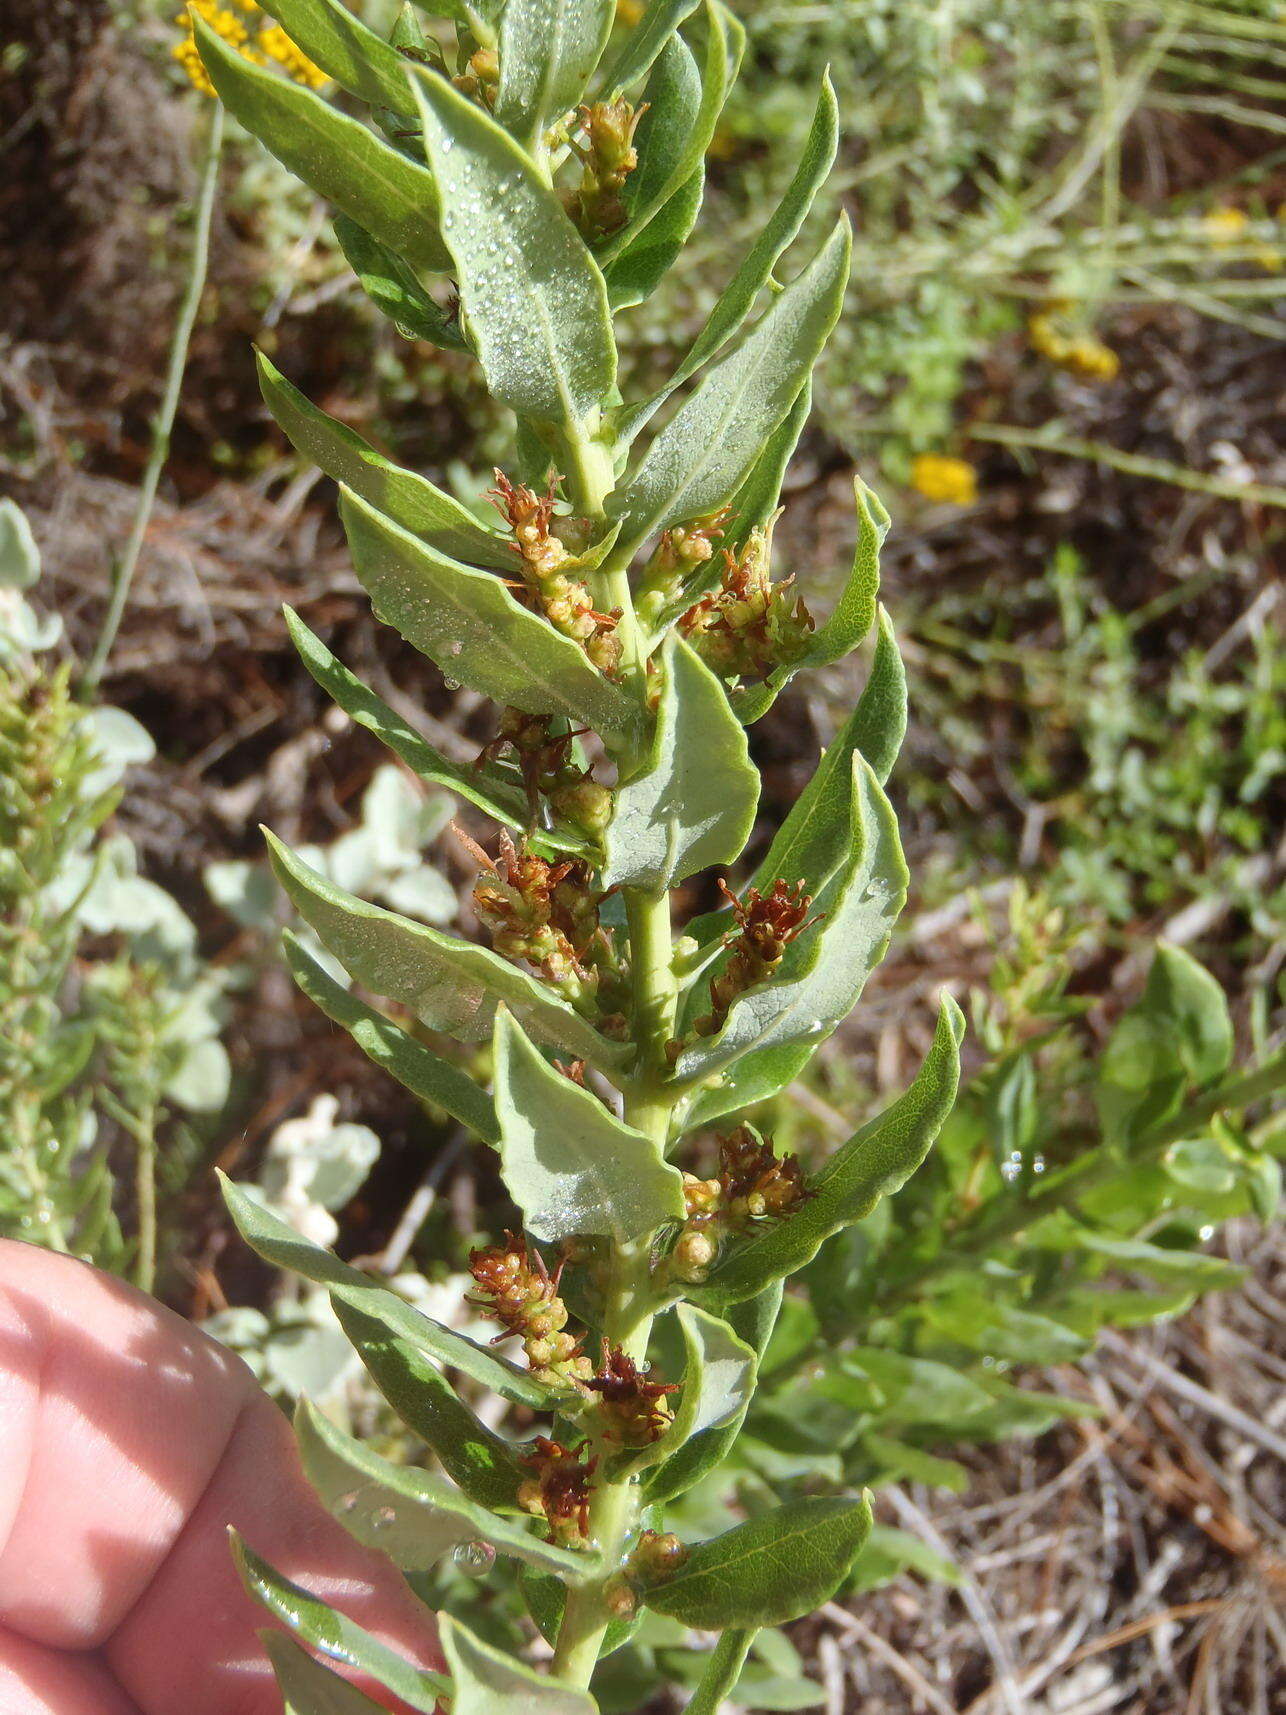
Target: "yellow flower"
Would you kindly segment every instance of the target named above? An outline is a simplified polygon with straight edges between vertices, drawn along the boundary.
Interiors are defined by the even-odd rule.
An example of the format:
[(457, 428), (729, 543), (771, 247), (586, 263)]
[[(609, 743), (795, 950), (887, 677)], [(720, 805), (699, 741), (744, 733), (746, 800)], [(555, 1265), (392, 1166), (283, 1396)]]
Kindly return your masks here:
[(977, 500), (977, 474), (974, 466), (964, 459), (942, 454), (929, 453), (918, 455), (913, 461), (911, 475), (912, 486), (929, 500), (964, 506), (972, 504)]
[(199, 92), (213, 96), (215, 91), (204, 66), (194, 39), (192, 16), (197, 14), (209, 28), (250, 63), (262, 66), (275, 63), (293, 80), (315, 90), (327, 82), (326, 75), (300, 50), (281, 27), (268, 19), (254, 0), (191, 0), (190, 10), (174, 20), (186, 28), (186, 34), (172, 49), (173, 56)]
[(1031, 348), (1062, 368), (1086, 380), (1111, 381), (1120, 372), (1119, 355), (1091, 332), (1076, 332), (1067, 320), (1071, 307), (1061, 300), (1030, 316), (1028, 323), (1028, 337)]
[(1248, 217), (1245, 211), (1232, 205), (1220, 205), (1209, 212), (1204, 219), (1204, 227), (1214, 247), (1221, 248), (1231, 244), (1239, 237), (1248, 223)]

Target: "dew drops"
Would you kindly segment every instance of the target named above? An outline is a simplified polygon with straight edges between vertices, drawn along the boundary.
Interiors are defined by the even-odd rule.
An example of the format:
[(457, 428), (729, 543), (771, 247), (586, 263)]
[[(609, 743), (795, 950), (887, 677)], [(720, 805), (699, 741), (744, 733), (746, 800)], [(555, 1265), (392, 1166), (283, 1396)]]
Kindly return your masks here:
[(1006, 1183), (1012, 1185), (1020, 1178), (1023, 1170), (1023, 1158), (1020, 1151), (1014, 1150), (1000, 1163), (1000, 1173)]
[(335, 1512), (340, 1515), (348, 1515), (354, 1511), (358, 1502), (358, 1496), (356, 1492), (350, 1492), (340, 1496), (335, 1503)]
[(397, 1515), (395, 1509), (390, 1506), (381, 1506), (373, 1511), (371, 1518), (371, 1525), (374, 1530), (379, 1531), (387, 1529), (396, 1522)]
[(490, 1544), (481, 1540), (472, 1540), (460, 1543), (454, 1548), (452, 1556), (453, 1564), (465, 1575), (474, 1578), (484, 1578), (494, 1565), (497, 1550)]

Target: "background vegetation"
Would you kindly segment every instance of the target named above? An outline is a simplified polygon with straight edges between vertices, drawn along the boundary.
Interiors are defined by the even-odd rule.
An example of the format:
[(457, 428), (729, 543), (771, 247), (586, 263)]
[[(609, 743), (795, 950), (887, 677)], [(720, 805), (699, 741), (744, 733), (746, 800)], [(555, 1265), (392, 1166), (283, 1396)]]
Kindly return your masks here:
[[(1158, 934), (1198, 955), (1228, 991), (1242, 1057), (1280, 1043), (1286, 899), (1286, 690), (1279, 572), (1286, 484), (1281, 375), (1286, 19), (1274, 3), (915, 3), (757, 6), (746, 73), (720, 135), (700, 246), (637, 318), (639, 383), (680, 349), (796, 151), (822, 65), (830, 62), (844, 126), (841, 187), (859, 231), (851, 299), (791, 481), (782, 557), (815, 577), (845, 563), (856, 465), (895, 512), (883, 585), (909, 664), (913, 726), (893, 783), (917, 893), (889, 961), (815, 1079), (771, 1120), (779, 1141), (808, 1155), (836, 1139), (835, 1109), (875, 1108), (923, 1055), (941, 982), (973, 1007), (972, 1084), (935, 1165), (892, 1207), (904, 1235), (940, 1200), (992, 1208), (1083, 1148), (1097, 1121), (1092, 1071), (1140, 995)], [(325, 1240), (372, 1258), (425, 1303), (447, 1301), (470, 1246), (507, 1221), (489, 1166), (370, 1067), (295, 996), (274, 949), (282, 911), (258, 864), (261, 814), (355, 890), (468, 926), (472, 866), (446, 832), (447, 804), (418, 796), (361, 731), (336, 720), (292, 657), (277, 611), (284, 596), (394, 705), (429, 707), (434, 742), (467, 761), (483, 742), (468, 695), (421, 682), (418, 661), (369, 620), (346, 567), (325, 484), (295, 462), (263, 414), (250, 364), (252, 338), (333, 414), (461, 491), (489, 469), (500, 432), (462, 359), (386, 333), (340, 265), (324, 212), (247, 139), (230, 137), (211, 257), (167, 475), (101, 698), (138, 725), (117, 729), (126, 797), (86, 761), (57, 769), (82, 809), (50, 811), (70, 857), (97, 850), (98, 913), (65, 900), (43, 983), (71, 1043), (47, 1080), (48, 1100), (92, 1116), (94, 1176), (68, 1157), (66, 1208), (22, 1168), (0, 1201), (8, 1231), (45, 1216), (110, 1263), (146, 1277), (151, 1186), (165, 1295), (239, 1345), (283, 1396), (306, 1388), (381, 1429), (321, 1305), (271, 1281), (231, 1238), (206, 1170), (216, 1160)], [(1272, 1226), (1282, 1129), (1255, 1109), (1248, 1133), (1214, 1138), (1099, 1214), (1171, 1257), (1148, 1282), (1171, 1313), (1246, 1265), (1251, 1281), (1170, 1329), (1092, 1341), (1050, 1310), (1030, 1259), (999, 1258), (1019, 1278), (1005, 1329), (925, 1296), (882, 1343), (901, 1355), (820, 1383), (814, 1445), (765, 1407), (739, 1483), (829, 1454), (848, 1478), (883, 1480), (881, 1561), (863, 1561), (862, 1583), (892, 1582), (764, 1645), (744, 1687), (746, 1707), (1091, 1709), (1268, 1708), (1282, 1666), (1280, 1481), (1281, 1241)], [(186, 262), (204, 109), (173, 65), (171, 6), (11, 2), (0, 41), (0, 265), (9, 299), (0, 344), (0, 478), (29, 517), (44, 559), (0, 580), (64, 628), (38, 654), (90, 656), (142, 473)], [(760, 852), (861, 682), (839, 669), (819, 696), (785, 697), (752, 736), (767, 782)], [(684, 1641), (659, 1629), (629, 1672), (682, 1682)], [(801, 1302), (782, 1379), (829, 1335)], [(203, 997), (195, 1018), (164, 997), (175, 981)], [(32, 1161), (59, 1182), (31, 1115)], [(71, 738), (41, 698), (48, 745)], [(4, 719), (25, 706), (11, 673)]]

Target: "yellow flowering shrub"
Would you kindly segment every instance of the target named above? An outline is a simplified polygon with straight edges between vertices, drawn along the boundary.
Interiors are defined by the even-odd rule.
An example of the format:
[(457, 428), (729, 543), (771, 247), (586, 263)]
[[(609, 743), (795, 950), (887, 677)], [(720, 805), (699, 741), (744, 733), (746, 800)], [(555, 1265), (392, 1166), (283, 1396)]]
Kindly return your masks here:
[(328, 82), (325, 74), (303, 54), (282, 28), (268, 17), (253, 0), (229, 0), (226, 5), (217, 0), (191, 0), (190, 10), (177, 16), (176, 21), (185, 26), (186, 34), (173, 48), (173, 55), (196, 88), (203, 93), (213, 96), (214, 90), (202, 62), (193, 37), (192, 17), (195, 13), (226, 42), (252, 63), (263, 66), (275, 64), (293, 80), (315, 90)]
[(1072, 306), (1057, 300), (1030, 317), (1028, 323), (1028, 339), (1033, 350), (1067, 371), (1085, 380), (1112, 381), (1120, 371), (1119, 355), (1091, 331), (1076, 328), (1072, 319)]

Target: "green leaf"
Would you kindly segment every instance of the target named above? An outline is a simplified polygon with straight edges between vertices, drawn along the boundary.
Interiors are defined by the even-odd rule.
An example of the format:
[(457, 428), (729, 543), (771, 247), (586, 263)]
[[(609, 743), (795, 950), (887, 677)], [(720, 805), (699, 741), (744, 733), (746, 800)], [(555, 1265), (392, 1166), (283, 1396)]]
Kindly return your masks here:
[(804, 385), (785, 418), (773, 433), (730, 502), (722, 540), (729, 547), (742, 547), (754, 528), (767, 529), (779, 506), (785, 476), (811, 412), (812, 390), (811, 378)]
[(699, 1684), (694, 1695), (685, 1706), (684, 1715), (717, 1715), (736, 1687), (755, 1635), (755, 1629), (729, 1629), (718, 1639), (708, 1658)]
[(505, 572), (512, 572), (517, 560), (511, 544), (479, 523), (465, 507), (420, 475), (398, 467), (378, 454), (359, 434), (321, 411), (280, 374), (263, 353), (256, 353), (260, 384), (268, 410), (296, 449), (338, 483), (345, 485), (405, 530), (424, 538), (439, 552)]
[(540, 1674), (469, 1632), (459, 1621), (445, 1615), (439, 1621), (442, 1645), (451, 1669), (454, 1685), (451, 1715), (598, 1715), (598, 1706), (588, 1692), (571, 1688), (548, 1676)]
[(832, 1595), (859, 1554), (871, 1527), (870, 1501), (806, 1498), (762, 1514), (692, 1549), (685, 1564), (669, 1577), (644, 1591), (647, 1606), (702, 1630), (781, 1624), (811, 1613)]
[(500, 74), (494, 117), (519, 141), (540, 155), (546, 126), (577, 105), (608, 41), (615, 13), (614, 0), (508, 0), (500, 16), (499, 42)]
[(440, 1057), (334, 980), (300, 943), (288, 932), (283, 939), (287, 961), (299, 989), (328, 1017), (345, 1029), (366, 1055), (422, 1101), (443, 1109), (489, 1144), (499, 1143), (499, 1126), (492, 1100), (461, 1069)]
[(890, 525), (889, 515), (879, 500), (858, 475), (853, 481), (858, 513), (858, 539), (852, 568), (838, 603), (829, 619), (815, 632), (805, 652), (795, 660), (777, 669), (764, 684), (746, 686), (733, 694), (733, 705), (740, 719), (749, 724), (762, 716), (795, 674), (833, 664), (851, 652), (869, 632), (876, 618), (879, 583), (879, 552)]
[[(707, 31), (700, 72), (700, 98), (689, 125), (682, 126), (682, 146), (666, 153), (668, 171), (649, 176), (644, 192), (631, 197), (628, 223), (599, 248), (598, 256), (609, 263), (637, 244), (640, 237), (702, 166), (726, 99), (732, 66), (724, 8), (705, 0), (703, 11)], [(671, 71), (677, 62), (670, 60)]]
[(679, 26), (696, 10), (700, 0), (651, 0), (644, 17), (629, 34), (604, 77), (604, 97), (610, 100), (644, 77)]
[(642, 773), (617, 787), (614, 814), (604, 836), (604, 887), (635, 886), (657, 895), (706, 866), (732, 864), (752, 832), (759, 794), (759, 773), (751, 763), (744, 731), (732, 712), (721, 683), (684, 641), (671, 637), (665, 650), (665, 676), (652, 749)]
[(782, 198), (716, 304), (685, 358), (681, 362), (674, 380), (683, 381), (720, 350), (744, 322), (761, 290), (769, 281), (775, 263), (797, 235), (816, 196), (830, 173), (838, 146), (838, 108), (828, 73), (824, 73), (819, 98), (796, 171)]
[(640, 719), (636, 705), (619, 686), (598, 672), (578, 644), (556, 632), (546, 620), (519, 605), (500, 579), (449, 559), (345, 490), (340, 507), (358, 578), (370, 596), (377, 615), (438, 664), (444, 673), (498, 702), (536, 714), (557, 714), (609, 734), (630, 734)]
[(338, 214), (332, 223), (338, 241), (363, 290), (384, 316), (392, 320), (406, 338), (425, 340), (443, 349), (473, 353), (461, 334), (456, 316), (438, 304), (422, 287), (411, 268), (356, 223)]
[(396, 1465), (375, 1453), (369, 1446), (346, 1435), (304, 1399), (296, 1412), (295, 1425), (303, 1468), (322, 1502), (357, 1540), (384, 1553), (404, 1570), (425, 1570), (457, 1545), (479, 1541), (490, 1544), (497, 1552), (578, 1583), (600, 1568), (595, 1555), (577, 1553), (540, 1540), (521, 1524), (500, 1517), (473, 1502), (445, 1480), (413, 1467)]
[(886, 782), (900, 746), (907, 719), (906, 678), (890, 621), (881, 609), (871, 673), (858, 705), (838, 732), (772, 842), (750, 885), (765, 892), (778, 876), (801, 885), (816, 898), (843, 862), (851, 808), (851, 787), (854, 755), (862, 755), (881, 785)]
[[(677, 170), (688, 160), (688, 140), (698, 120), (702, 94), (701, 74), (688, 46), (676, 35), (669, 41), (656, 62), (644, 94), (645, 110), (634, 139), (640, 162), (627, 180), (622, 194), (627, 217), (650, 204), (657, 192), (672, 184)], [(688, 236), (699, 209), (704, 185), (704, 162), (699, 160), (687, 179), (668, 192), (666, 203), (604, 269), (613, 309), (639, 303), (650, 294)]]
[[(400, 757), (422, 780), (447, 787), (514, 829), (525, 828), (531, 816), (526, 798), (520, 787), (495, 779), (485, 768), (455, 764), (435, 749), (415, 729), (343, 665), (288, 605), (283, 611), (291, 640), (313, 679), (355, 723), (369, 730)], [(585, 850), (584, 838), (552, 830), (541, 830), (541, 836), (562, 849)]]
[(829, 1159), (810, 1187), (812, 1194), (796, 1212), (780, 1220), (762, 1223), (747, 1240), (734, 1246), (716, 1262), (702, 1286), (693, 1290), (693, 1297), (717, 1306), (754, 1295), (771, 1280), (791, 1275), (808, 1263), (829, 1236), (865, 1218), (881, 1198), (895, 1193), (919, 1167), (954, 1103), (960, 1072), (959, 1046), (964, 1032), (964, 1017), (953, 1000), (944, 996), (932, 1046), (914, 1083), (891, 1107), (861, 1128)]
[(383, 107), (405, 115), (415, 110), (408, 79), (408, 61), (385, 40), (363, 24), (336, 0), (262, 0), (262, 9), (276, 19), (302, 51), (334, 81), (372, 107)]
[(235, 1530), (231, 1534), (232, 1555), (247, 1592), (296, 1637), (330, 1659), (370, 1676), (422, 1715), (436, 1715), (438, 1699), (450, 1692), (447, 1676), (416, 1667), (382, 1641), (326, 1603), (281, 1574), (254, 1552)]
[(491, 1033), (497, 1004), (504, 1002), (543, 1039), (571, 1055), (606, 1069), (621, 1066), (628, 1049), (605, 1039), (547, 987), (491, 952), (360, 900), (330, 883), (265, 830), (273, 869), (301, 915), (357, 981), (409, 1008), (423, 1023), (467, 1041), (485, 1040)]
[(850, 853), (832, 882), (819, 892), (813, 906), (823, 914), (787, 950), (775, 979), (748, 990), (734, 1001), (718, 1034), (693, 1040), (679, 1056), (675, 1076), (684, 1082), (702, 1080), (744, 1056), (761, 1054), (798, 1044), (815, 1049), (853, 1009), (871, 970), (879, 962), (905, 900), (908, 876), (900, 845), (896, 817), (869, 765), (855, 752), (852, 761)]
[[(649, 1475), (644, 1486), (648, 1504), (664, 1504), (686, 1493), (712, 1471), (720, 1467), (738, 1438), (750, 1401), (748, 1397), (744, 1406), (720, 1426), (698, 1430)], [(730, 1307), (725, 1323), (749, 1349), (758, 1365), (768, 1345), (783, 1299), (783, 1284), (776, 1280), (758, 1295)]]
[(525, 1475), (513, 1445), (487, 1428), (459, 1398), (439, 1369), (415, 1345), (357, 1307), (336, 1298), (334, 1308), (339, 1321), (375, 1384), (401, 1420), (437, 1457), (449, 1477), (469, 1499), (491, 1509), (515, 1507), (517, 1490)]
[(704, 198), (705, 173), (703, 164), (681, 188), (674, 193), (636, 241), (620, 253), (606, 274), (612, 310), (616, 311), (638, 305), (651, 296), (680, 253), (694, 226)]
[(414, 267), (438, 272), (450, 267), (450, 256), (439, 229), (438, 192), (431, 172), (377, 139), (363, 124), (336, 111), (325, 100), (285, 78), (251, 64), (195, 15), (192, 22), (201, 57), (216, 91), (231, 113), (297, 177)]
[(632, 480), (609, 499), (609, 514), (623, 519), (622, 543), (638, 543), (668, 525), (712, 513), (732, 497), (755, 464), (768, 438), (792, 409), (839, 313), (848, 272), (851, 243), (847, 221), (842, 221), (810, 265), (780, 295), (744, 340), (707, 370), (705, 378), (656, 437)]
[(438, 1362), (463, 1373), (512, 1402), (538, 1410), (547, 1410), (555, 1396), (551, 1390), (498, 1354), (437, 1323), (330, 1252), (310, 1243), (250, 1195), (219, 1173), (223, 1198), (244, 1241), (272, 1265), (327, 1287), (332, 1296), (359, 1309)]
[(1212, 1083), (1228, 1071), (1233, 1059), (1234, 1037), (1227, 1001), (1220, 984), (1205, 968), (1179, 947), (1162, 942), (1157, 945), (1141, 1003), (1147, 1014), (1168, 1020), (1175, 1029), (1185, 1070), (1199, 1088)]
[[(828, 74), (824, 74), (819, 98), (797, 169), (781, 200), (714, 307), (694, 343), (666, 384), (646, 401), (623, 414), (619, 432), (628, 441), (667, 397), (725, 345), (744, 323), (760, 291), (768, 282), (777, 261), (798, 233), (814, 199), (828, 177), (838, 147), (838, 108)], [(740, 516), (745, 508), (734, 503), (736, 530), (731, 520), (724, 534), (725, 541), (739, 541), (751, 524), (763, 524), (776, 506), (781, 484), (779, 477), (766, 503), (756, 502), (756, 514), (747, 521)], [(799, 422), (784, 458), (777, 458), (783, 472), (809, 409), (805, 393)], [(609, 289), (615, 276), (615, 268), (609, 271)], [(769, 469), (774, 460), (765, 448)]]
[(523, 150), (489, 117), (441, 78), (420, 70), (414, 79), (429, 155), (442, 199), (442, 231), (456, 264), (463, 312), (493, 396), (521, 415), (583, 437), (597, 426), (598, 409), (616, 385), (616, 350), (604, 281), (594, 260), (558, 200)]
[(621, 1244), (646, 1236), (668, 1220), (682, 1219), (685, 1211), (681, 1173), (663, 1159), (661, 1145), (622, 1123), (588, 1090), (572, 1082), (544, 1060), (509, 1013), (497, 1014), (494, 1039), (496, 1107), (501, 1129), (501, 1164), (506, 1186), (523, 1213), (526, 1228), (539, 1240), (553, 1242), (579, 1235), (608, 1235)]
[[(385, 1710), (357, 1688), (315, 1659), (289, 1636), (278, 1631), (264, 1631), (260, 1637), (273, 1668), (284, 1700), (284, 1715), (385, 1715)], [(433, 1707), (422, 1704), (411, 1708)]]
[[(682, 1392), (671, 1424), (654, 1444), (638, 1453), (623, 1455), (607, 1467), (613, 1481), (626, 1471), (633, 1472), (661, 1465), (697, 1436), (712, 1434), (733, 1422), (742, 1422), (754, 1391), (757, 1369), (757, 1354), (727, 1323), (691, 1304), (680, 1304), (676, 1311), (685, 1353)], [(657, 1499), (649, 1489), (649, 1502)]]

